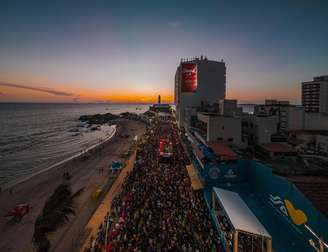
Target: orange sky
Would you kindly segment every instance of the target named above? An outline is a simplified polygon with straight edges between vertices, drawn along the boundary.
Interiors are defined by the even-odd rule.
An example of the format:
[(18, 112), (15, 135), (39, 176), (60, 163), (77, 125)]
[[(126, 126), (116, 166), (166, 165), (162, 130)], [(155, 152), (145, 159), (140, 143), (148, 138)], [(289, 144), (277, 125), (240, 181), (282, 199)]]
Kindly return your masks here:
[[(9, 101), (38, 102), (102, 102), (150, 103), (156, 102), (159, 93), (163, 102), (174, 102), (174, 95), (172, 90), (152, 91), (118, 90), (93, 90), (85, 88), (68, 88), (63, 85), (56, 85), (56, 89), (50, 89), (53, 90), (70, 93), (71, 95), (63, 96), (65, 95), (55, 95), (50, 93), (26, 89), (3, 86), (0, 85), (0, 101), (4, 102)], [(264, 90), (251, 91), (241, 91), (230, 89), (227, 90), (227, 98), (232, 99), (236, 99), (242, 102), (262, 102), (266, 99), (297, 100), (300, 96), (300, 90), (293, 87), (286, 87), (284, 90), (272, 88)], [(31, 86), (34, 87), (41, 87), (39, 86)]]
[(114, 91), (106, 90), (98, 91), (100, 90), (78, 89), (70, 89), (63, 87), (50, 90), (54, 90), (70, 93), (73, 95), (56, 95), (40, 91), (31, 90), (23, 88), (19, 88), (3, 86), (2, 87), (0, 83), (0, 102), (10, 102), (14, 101), (27, 102), (98, 102), (139, 103), (152, 103), (157, 101), (158, 94), (160, 94), (163, 102), (173, 102), (173, 94), (171, 94), (170, 90), (159, 92), (141, 92), (126, 90), (118, 90)]
[[(174, 94), (173, 79), (170, 86), (155, 82), (146, 82), (141, 84), (131, 81), (117, 82), (121, 84), (111, 85), (104, 83), (101, 85), (90, 85), (90, 82), (86, 82), (74, 80), (69, 82), (65, 79), (61, 82), (57, 80), (51, 80), (45, 76), (30, 74), (14, 74), (14, 73), (1, 74), (3, 79), (0, 79), (0, 102), (88, 102), (149, 103), (156, 102), (158, 94), (160, 94), (163, 102), (174, 103)], [(226, 97), (229, 99), (236, 99), (241, 103), (260, 103), (267, 99), (291, 100), (292, 103), (299, 100), (301, 96), (299, 83), (281, 86), (256, 87), (246, 83), (242, 86), (238, 85), (232, 85), (228, 79)], [(10, 86), (14, 84), (23, 86), (20, 88)], [(63, 94), (53, 94), (52, 91), (65, 93)], [(31, 88), (41, 89), (41, 91), (35, 90), (31, 90)], [(9, 86), (4, 84), (9, 83)]]

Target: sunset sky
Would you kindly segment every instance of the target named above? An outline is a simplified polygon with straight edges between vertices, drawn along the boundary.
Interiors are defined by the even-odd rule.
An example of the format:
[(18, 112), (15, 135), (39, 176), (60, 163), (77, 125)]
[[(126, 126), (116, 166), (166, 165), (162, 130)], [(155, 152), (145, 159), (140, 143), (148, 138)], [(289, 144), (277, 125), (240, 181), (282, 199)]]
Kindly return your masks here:
[(1, 0), (0, 8), (0, 102), (152, 102), (160, 92), (164, 101), (172, 101), (174, 86), (174, 75), (181, 58), (187, 58), (204, 55), (213, 60), (225, 60), (227, 67), (227, 98), (237, 98), (240, 102), (259, 102), (267, 98), (289, 99), (295, 103), (300, 103), (300, 81), (312, 80), (313, 76), (328, 74), (328, 1), (323, 0), (273, 1), (230, 1), (226, 0), (206, 1), (153, 1), (113, 1), (109, 0), (105, 1), (25, 1)]

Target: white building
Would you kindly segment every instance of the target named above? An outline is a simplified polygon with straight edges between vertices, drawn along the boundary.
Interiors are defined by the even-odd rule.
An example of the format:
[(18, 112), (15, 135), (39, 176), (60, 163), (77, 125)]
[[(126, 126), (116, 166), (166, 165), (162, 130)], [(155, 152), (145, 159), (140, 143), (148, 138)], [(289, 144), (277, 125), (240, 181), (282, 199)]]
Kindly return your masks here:
[(303, 82), (302, 85), (302, 104), (305, 108), (306, 113), (307, 112), (324, 113), (328, 113), (328, 75), (326, 76), (313, 77), (313, 81)]
[(256, 116), (277, 116), (278, 120), (278, 130), (282, 131), (299, 130), (324, 130), (328, 129), (328, 114), (320, 113), (306, 112), (305, 107), (292, 105), (288, 101), (266, 100), (265, 104), (255, 106), (255, 112), (254, 110)]
[(218, 114), (206, 113), (198, 113), (197, 116), (199, 123), (199, 127), (198, 127), (200, 135), (202, 136), (204, 140), (208, 142), (217, 141), (222, 141), (234, 146), (238, 146), (238, 147), (242, 144), (241, 137), (241, 118), (239, 117), (223, 116)]
[(286, 113), (286, 129), (290, 131), (291, 130), (327, 130), (328, 128), (328, 115), (323, 113), (315, 113), (305, 112), (305, 110), (303, 107), (291, 106), (287, 108)]
[(289, 106), (286, 111), (286, 129), (289, 130), (302, 130), (304, 129), (305, 121), (305, 112), (303, 107), (295, 106)]
[(255, 144), (270, 143), (272, 135), (277, 133), (278, 125), (279, 120), (277, 116), (263, 116), (247, 115), (243, 115), (242, 122), (243, 139), (249, 143), (250, 144)]
[[(211, 60), (203, 57), (185, 61), (182, 61), (178, 67), (175, 76), (175, 93), (176, 115), (178, 122), (179, 127), (184, 126), (185, 116), (185, 112), (186, 108), (200, 108), (204, 104), (209, 104), (218, 103), (220, 99), (224, 99), (226, 92), (226, 69), (225, 62), (221, 61), (220, 62)], [(196, 79), (194, 89), (190, 91), (183, 90), (184, 80), (184, 74), (188, 71), (194, 71), (192, 70), (186, 70), (183, 67), (187, 64), (195, 64), (196, 68)]]
[(319, 113), (305, 113), (304, 124), (304, 130), (327, 130), (328, 128), (328, 116), (327, 114)]
[(288, 130), (287, 125), (287, 119), (288, 121), (287, 114), (287, 110), (291, 107), (295, 107), (292, 105), (290, 105), (289, 101), (280, 101), (273, 99), (265, 100), (265, 104), (257, 105), (254, 108), (254, 114), (258, 116), (277, 116), (278, 120), (278, 130), (284, 131)]

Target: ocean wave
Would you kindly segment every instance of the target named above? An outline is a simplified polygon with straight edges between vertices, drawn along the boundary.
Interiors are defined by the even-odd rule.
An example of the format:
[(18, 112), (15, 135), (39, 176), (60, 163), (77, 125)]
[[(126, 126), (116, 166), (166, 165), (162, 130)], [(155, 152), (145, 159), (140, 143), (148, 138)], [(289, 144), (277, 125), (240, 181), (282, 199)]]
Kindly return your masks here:
[[(0, 184), (6, 181), (10, 181), (15, 180), (24, 174), (24, 176), (46, 169), (51, 165), (68, 157), (77, 154), (89, 147), (102, 141), (110, 135), (111, 128), (103, 128), (99, 131), (93, 131), (85, 130), (78, 119), (81, 115), (111, 112), (113, 113), (130, 112), (135, 112), (135, 105), (81, 104), (70, 104), (66, 105), (60, 104), (32, 104), (2, 105), (0, 104), (2, 111), (7, 110), (0, 114), (1, 129), (0, 136)], [(72, 136), (72, 132), (68, 132), (69, 129), (81, 127), (82, 134), (76, 136)]]

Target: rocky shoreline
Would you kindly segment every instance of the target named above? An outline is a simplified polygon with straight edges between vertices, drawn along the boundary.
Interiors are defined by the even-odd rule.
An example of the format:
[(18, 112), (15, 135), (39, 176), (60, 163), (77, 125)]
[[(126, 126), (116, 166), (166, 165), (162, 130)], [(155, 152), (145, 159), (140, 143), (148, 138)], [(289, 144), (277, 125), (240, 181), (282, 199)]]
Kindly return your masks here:
[(86, 123), (90, 126), (108, 124), (112, 124), (117, 120), (121, 118), (134, 120), (141, 121), (145, 123), (147, 123), (148, 119), (154, 115), (151, 112), (147, 111), (145, 113), (141, 114), (126, 112), (122, 113), (118, 115), (109, 113), (104, 114), (84, 115), (80, 116), (79, 119), (82, 123)]
[(120, 118), (120, 115), (116, 115), (109, 113), (105, 113), (107, 114), (101, 114), (87, 115), (83, 115), (79, 117), (79, 119), (81, 122), (85, 122), (89, 124), (89, 125), (100, 124), (104, 124), (109, 123)]

